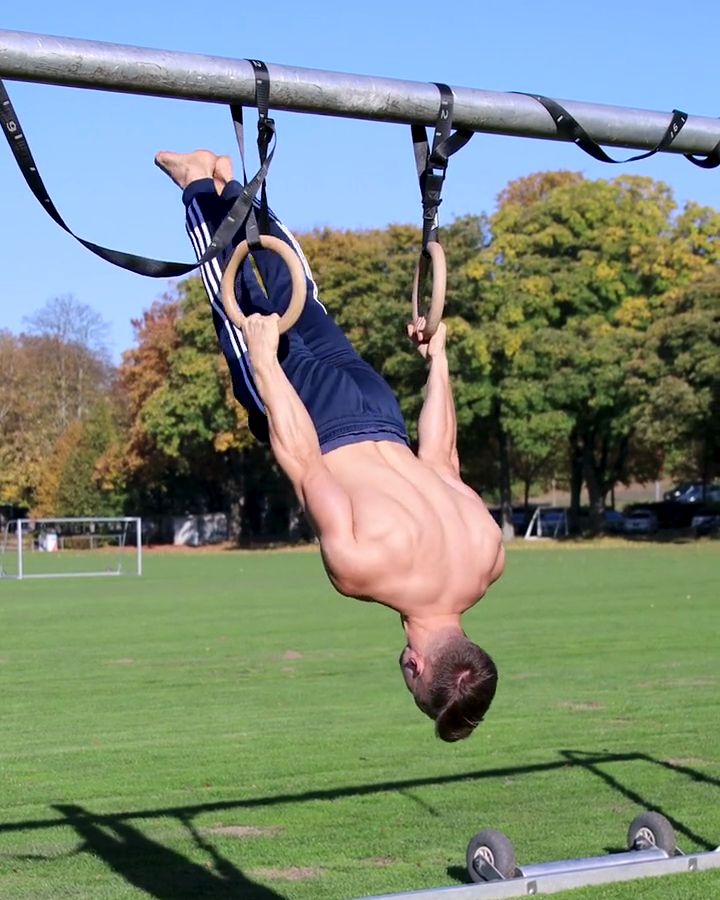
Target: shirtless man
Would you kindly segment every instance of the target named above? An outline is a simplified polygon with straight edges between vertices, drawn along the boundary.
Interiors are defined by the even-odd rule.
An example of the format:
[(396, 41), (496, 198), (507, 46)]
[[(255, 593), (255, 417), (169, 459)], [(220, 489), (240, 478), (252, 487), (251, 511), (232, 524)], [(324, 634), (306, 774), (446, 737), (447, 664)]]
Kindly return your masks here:
[[(461, 481), (456, 443), (456, 420), (445, 348), (446, 333), (444, 325), (425, 343), (423, 318), (408, 325), (408, 334), (429, 366), (425, 400), (419, 420), (418, 455), (411, 451), (397, 400), (386, 382), (360, 357), (318, 300), (317, 289), (299, 244), (280, 221), (271, 216), (271, 233), (289, 243), (298, 253), (307, 275), (307, 302), (298, 323), (285, 335), (279, 336), (278, 316), (288, 305), (291, 287), (288, 270), (278, 255), (264, 249), (252, 254), (267, 291), (266, 295), (247, 259), (236, 277), (236, 297), (248, 320), (240, 333), (226, 317), (220, 297), (220, 279), (233, 248), (201, 268), (220, 343), (230, 369), (235, 396), (248, 410), (250, 428), (258, 438), (268, 440), (278, 464), (285, 471), (319, 540), (324, 565), (332, 585), (343, 595), (379, 603), (399, 612), (407, 641), (400, 658), (401, 671), (418, 707), (436, 722), (436, 734), (446, 742), (466, 738), (482, 719), (494, 696), (498, 673), (491, 658), (463, 634), (460, 616), (477, 602), (504, 570), (504, 554), (500, 530), (476, 493)], [(230, 158), (200, 150), (186, 154), (158, 152), (155, 162), (183, 191), (188, 233), (199, 257), (242, 188), (232, 177)]]

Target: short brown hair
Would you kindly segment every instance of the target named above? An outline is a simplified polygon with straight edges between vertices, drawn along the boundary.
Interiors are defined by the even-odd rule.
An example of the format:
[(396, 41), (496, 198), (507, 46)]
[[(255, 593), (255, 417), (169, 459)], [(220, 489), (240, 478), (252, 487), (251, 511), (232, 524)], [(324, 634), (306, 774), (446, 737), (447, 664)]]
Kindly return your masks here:
[(431, 664), (430, 683), (424, 688), (423, 708), (435, 720), (437, 736), (448, 743), (467, 738), (483, 718), (495, 695), (498, 677), (497, 669), (491, 657), (481, 648), (464, 636), (452, 637), (433, 653)]

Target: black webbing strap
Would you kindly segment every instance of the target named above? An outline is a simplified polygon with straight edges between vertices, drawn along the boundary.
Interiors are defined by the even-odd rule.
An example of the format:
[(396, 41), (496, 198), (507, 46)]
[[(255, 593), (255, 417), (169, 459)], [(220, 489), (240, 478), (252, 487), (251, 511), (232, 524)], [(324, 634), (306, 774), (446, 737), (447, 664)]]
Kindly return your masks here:
[[(193, 263), (182, 263), (163, 261), (107, 248), (80, 237), (70, 229), (51, 200), (40, 175), (16, 114), (2, 80), (0, 80), (0, 120), (4, 132), (19, 168), (32, 193), (51, 218), (64, 230), (90, 251), (106, 261), (135, 273), (151, 277), (177, 277), (188, 273), (217, 256), (232, 240), (252, 209), (255, 196), (264, 184), (274, 151), (267, 155), (267, 145), (259, 170), (248, 183), (246, 175), (243, 191), (236, 201), (215, 233), (206, 251), (198, 261)], [(231, 109), (237, 133), (242, 137), (242, 120), (240, 107), (234, 105)], [(267, 121), (267, 102), (265, 97), (264, 117)], [(251, 61), (254, 67), (257, 61)]]
[[(255, 100), (258, 111), (257, 136), (257, 146), (261, 169), (266, 175), (275, 151), (276, 140), (275, 121), (268, 116), (269, 109), (270, 80), (266, 65), (261, 60), (249, 59), (255, 74)], [(254, 207), (250, 207), (246, 222), (246, 238), (251, 249), (260, 249), (260, 234), (270, 234), (269, 213), (267, 197), (266, 181), (263, 176), (260, 187), (259, 222)], [(233, 105), (231, 109), (235, 126), (236, 135), (242, 162), (244, 182), (247, 186), (247, 178), (245, 168), (242, 107)]]
[(689, 154), (684, 154), (685, 158), (695, 165), (705, 169), (711, 169), (720, 166), (720, 142), (705, 156)]
[(651, 156), (658, 152), (667, 150), (680, 132), (687, 121), (688, 115), (680, 110), (673, 110), (671, 120), (662, 138), (655, 148), (640, 154), (634, 155), (625, 159), (615, 159), (609, 156), (600, 146), (585, 130), (569, 112), (556, 101), (541, 95), (522, 92), (515, 92), (531, 97), (541, 104), (552, 117), (559, 134), (567, 140), (574, 143), (596, 160), (607, 163), (618, 164), (642, 160)]
[(442, 188), (446, 175), (449, 158), (468, 143), (473, 134), (472, 130), (458, 129), (452, 134), (452, 125), (454, 98), (452, 90), (445, 84), (435, 83), (439, 90), (441, 100), (431, 148), (425, 127), (415, 123), (411, 127), (414, 152), (422, 199), (423, 213), (423, 227), (422, 246), (424, 254), (429, 240), (437, 240), (438, 230), (438, 209), (441, 203)]

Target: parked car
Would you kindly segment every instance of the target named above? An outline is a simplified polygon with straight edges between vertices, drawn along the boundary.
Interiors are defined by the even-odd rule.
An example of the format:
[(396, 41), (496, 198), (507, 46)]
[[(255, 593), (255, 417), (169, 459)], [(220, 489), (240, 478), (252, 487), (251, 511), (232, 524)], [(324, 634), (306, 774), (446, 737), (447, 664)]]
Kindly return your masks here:
[(677, 485), (676, 487), (664, 494), (664, 499), (682, 503), (699, 503), (703, 502), (716, 503), (720, 503), (720, 484), (708, 484), (704, 485), (700, 482), (691, 483), (686, 482)]
[(655, 533), (658, 529), (658, 521), (656, 515), (650, 510), (638, 508), (628, 512), (624, 517), (624, 525), (623, 529), (626, 534), (648, 534)]
[(720, 534), (720, 513), (710, 510), (704, 510), (697, 515), (693, 516), (691, 526), (694, 530), (696, 537), (714, 534)]
[(681, 482), (673, 487), (671, 490), (667, 491), (663, 494), (663, 499), (666, 501), (679, 501), (680, 497), (695, 485), (691, 482)]
[(604, 531), (610, 534), (618, 534), (624, 532), (625, 518), (620, 512), (613, 509), (605, 509), (603, 515), (603, 527)]

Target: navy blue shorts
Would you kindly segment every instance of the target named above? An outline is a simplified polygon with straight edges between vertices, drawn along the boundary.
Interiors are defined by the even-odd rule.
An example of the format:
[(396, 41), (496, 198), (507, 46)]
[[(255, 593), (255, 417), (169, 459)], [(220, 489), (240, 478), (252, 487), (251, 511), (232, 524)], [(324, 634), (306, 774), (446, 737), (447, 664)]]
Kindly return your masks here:
[[(343, 445), (365, 441), (391, 441), (408, 444), (406, 429), (396, 397), (384, 379), (360, 357), (319, 300), (317, 288), (302, 250), (288, 229), (275, 217), (271, 215), (271, 233), (292, 246), (299, 257), (306, 273), (307, 295), (304, 309), (297, 323), (281, 340), (279, 356), (283, 370), (304, 404), (315, 426), (322, 452), (327, 452)], [(251, 430), (258, 439), (267, 442), (268, 432), (264, 406), (255, 385), (251, 363), (242, 334), (227, 318), (221, 301), (220, 281), (233, 249), (229, 248), (200, 269), (211, 304), (213, 318), (220, 344), (230, 370), (235, 397), (247, 410)], [(248, 258), (236, 275), (236, 296), (243, 314), (285, 312), (291, 293), (291, 279), (286, 266), (277, 254), (261, 250), (253, 252), (253, 259), (267, 290), (266, 294)], [(243, 188), (238, 182), (228, 183), (221, 197), (217, 195), (211, 178), (189, 184), (183, 194), (188, 232), (198, 259), (206, 249), (214, 232)], [(233, 247), (245, 237), (242, 230), (236, 237)]]

